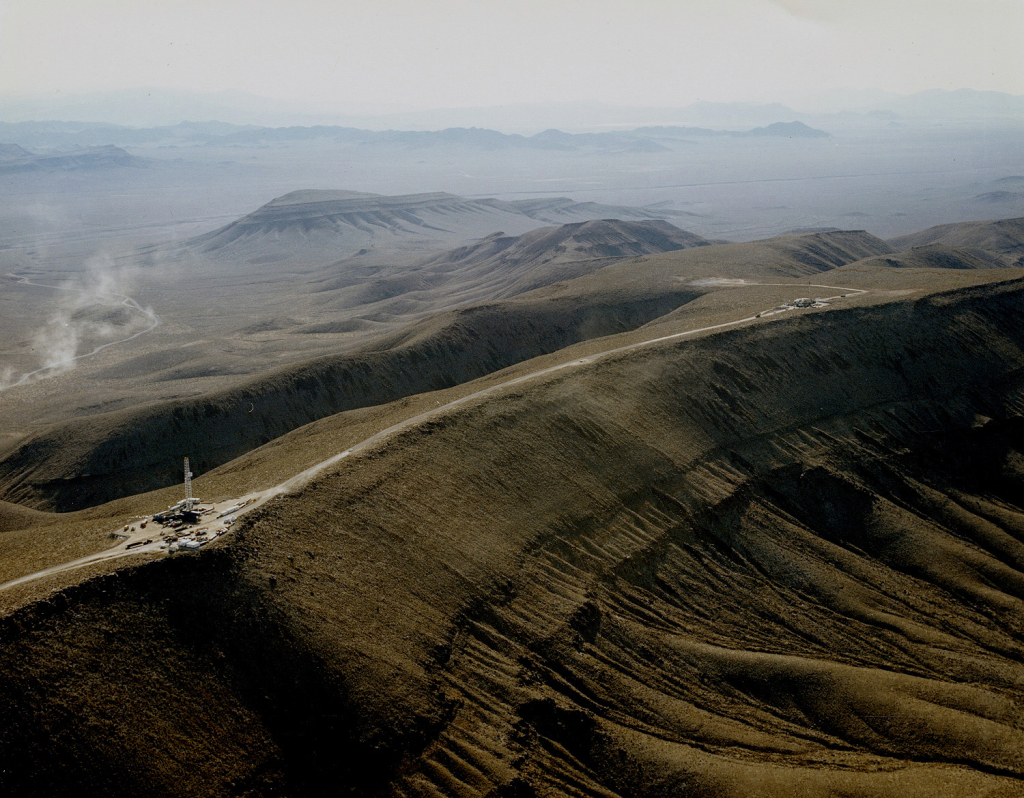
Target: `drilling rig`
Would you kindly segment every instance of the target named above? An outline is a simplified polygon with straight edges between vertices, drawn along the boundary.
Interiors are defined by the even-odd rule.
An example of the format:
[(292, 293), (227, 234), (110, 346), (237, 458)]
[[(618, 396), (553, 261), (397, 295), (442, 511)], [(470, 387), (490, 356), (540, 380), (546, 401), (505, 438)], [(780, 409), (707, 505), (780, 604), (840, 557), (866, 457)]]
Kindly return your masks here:
[(153, 516), (155, 522), (167, 524), (175, 522), (189, 524), (198, 522), (201, 514), (194, 509), (202, 502), (199, 498), (194, 496), (192, 490), (192, 480), (193, 474), (190, 468), (189, 459), (184, 457), (184, 478), (186, 498), (164, 511)]
[(184, 459), (184, 477), (186, 496), (182, 508), (186, 512), (191, 511), (194, 503), (197, 503), (192, 494), (192, 487), (191, 480), (193, 475), (189, 467), (189, 460), (187, 456)]

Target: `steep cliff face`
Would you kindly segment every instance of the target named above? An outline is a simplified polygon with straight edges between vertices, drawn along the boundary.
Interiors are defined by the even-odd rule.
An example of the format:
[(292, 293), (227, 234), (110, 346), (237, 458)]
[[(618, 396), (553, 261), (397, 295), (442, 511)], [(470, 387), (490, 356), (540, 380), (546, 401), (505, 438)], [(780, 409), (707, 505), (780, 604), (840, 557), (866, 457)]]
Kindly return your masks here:
[(221, 795), (574, 796), (1019, 795), (1024, 771), (1024, 546), (1024, 287), (1018, 282), (888, 305), (811, 315), (600, 360), (423, 424), (256, 512), (220, 547), (94, 580), (5, 618), (0, 640), (0, 741), (4, 789), (16, 795)]

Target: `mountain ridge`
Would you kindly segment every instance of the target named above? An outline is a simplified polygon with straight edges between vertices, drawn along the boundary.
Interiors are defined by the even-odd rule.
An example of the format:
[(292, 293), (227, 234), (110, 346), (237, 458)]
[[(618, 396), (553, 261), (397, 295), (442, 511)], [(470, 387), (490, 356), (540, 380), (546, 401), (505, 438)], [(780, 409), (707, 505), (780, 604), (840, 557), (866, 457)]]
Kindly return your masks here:
[(6, 144), (4, 157), (0, 158), (0, 172), (11, 173), (59, 172), (101, 170), (124, 168), (145, 168), (151, 165), (151, 160), (133, 155), (121, 148), (110, 144), (56, 153), (32, 153), (17, 145)]
[(142, 128), (82, 123), (48, 122), (0, 123), (0, 138), (37, 148), (64, 148), (115, 144), (121, 146), (186, 146), (199, 145), (210, 147), (273, 146), (319, 141), (341, 145), (372, 146), (395, 146), (413, 149), (440, 147), (469, 147), (487, 150), (510, 150), (521, 149), (567, 151), (636, 152), (667, 152), (659, 138), (781, 136), (823, 139), (829, 135), (794, 119), (799, 115), (793, 114), (785, 121), (776, 121), (766, 126), (741, 129), (715, 129), (696, 126), (641, 126), (628, 130), (573, 133), (551, 127), (530, 136), (478, 127), (448, 127), (436, 130), (375, 130), (329, 125), (295, 126), (277, 128), (209, 122), (183, 122), (176, 125)]
[[(784, 237), (745, 244), (709, 245), (613, 260), (574, 279), (552, 283), (512, 297), (436, 313), (357, 352), (323, 356), (266, 372), (208, 394), (82, 418), (43, 429), (0, 456), (1, 499), (52, 509), (79, 508), (172, 483), (179, 477), (166, 448), (187, 442), (196, 455), (196, 470), (215, 467), (299, 426), (334, 413), (451, 386), (584, 340), (633, 329), (673, 312), (719, 285), (699, 283), (701, 278), (805, 278), (891, 249), (882, 241), (859, 231)], [(389, 300), (390, 290), (381, 295), (359, 296), (359, 302)]]
[(939, 244), (957, 247), (973, 254), (979, 251), (997, 255), (1005, 266), (1024, 266), (1024, 217), (1006, 219), (953, 223), (933, 227), (925, 230), (891, 239), (890, 243), (899, 250), (933, 244)]

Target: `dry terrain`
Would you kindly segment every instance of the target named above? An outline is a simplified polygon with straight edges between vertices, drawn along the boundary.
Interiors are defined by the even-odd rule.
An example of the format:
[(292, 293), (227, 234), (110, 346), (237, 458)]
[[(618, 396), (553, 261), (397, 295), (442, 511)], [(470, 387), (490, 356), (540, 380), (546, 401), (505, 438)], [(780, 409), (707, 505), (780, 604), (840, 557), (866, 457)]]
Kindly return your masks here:
[[(342, 257), (253, 262), (273, 238), (292, 254), (366, 226), (366, 195), (320, 197), (318, 221), (295, 211), (305, 193), (195, 239), (164, 247), (162, 257), (207, 276), (208, 288), (169, 289), (162, 308), (140, 292), (96, 291), (96, 301), (71, 310), (127, 330), (150, 308), (162, 325), (67, 372), (0, 392), (9, 443), (0, 452), (0, 788), (14, 796), (574, 796), (1024, 796), (1024, 277), (1021, 220), (958, 224), (887, 242), (861, 230), (796, 234), (727, 245), (655, 220), (538, 222), (474, 233), (468, 220), (500, 211), (432, 195), (412, 215), (451, 213), (459, 236), (407, 257), (386, 257), (357, 240)], [(220, 509), (254, 497), (228, 532), (194, 551), (169, 555), (154, 543), (128, 552), (111, 534), (177, 502), (183, 455), (195, 463), (197, 494)], [(173, 353), (206, 346), (193, 365), (218, 363), (226, 322), (187, 309), (217, 307), (242, 261), (268, 302), (250, 314), (249, 365), (201, 377)], [(406, 217), (372, 239), (407, 242), (425, 230)], [(137, 301), (138, 311), (108, 319), (119, 294)], [(10, 278), (4, 293), (48, 290)], [(60, 417), (57, 388), (74, 400)]]

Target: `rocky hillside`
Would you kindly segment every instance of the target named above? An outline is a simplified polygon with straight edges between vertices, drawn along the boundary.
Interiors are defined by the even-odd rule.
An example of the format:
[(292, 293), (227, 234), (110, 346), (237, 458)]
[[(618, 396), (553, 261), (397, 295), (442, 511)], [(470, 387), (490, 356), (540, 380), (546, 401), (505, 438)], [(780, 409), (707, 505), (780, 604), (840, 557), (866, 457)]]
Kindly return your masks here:
[(548, 353), (585, 339), (633, 329), (676, 308), (701, 294), (701, 290), (678, 284), (666, 290), (624, 297), (593, 294), (585, 298), (559, 297), (472, 307), (439, 315), (380, 344), (376, 351), (318, 358), (271, 371), (229, 389), (180, 400), (87, 417), (54, 426), (30, 438), (0, 459), (0, 483), (4, 500), (64, 513), (178, 482), (179, 453), (188, 451), (198, 474), (211, 469), (311, 421), (346, 410), (386, 403), (401, 397), (456, 385), (527, 359)]
[(1001, 268), (1005, 265), (1001, 256), (976, 249), (968, 250), (944, 244), (936, 244), (914, 246), (907, 250), (889, 255), (879, 256), (862, 261), (860, 265), (866, 268), (877, 266), (896, 268), (941, 269), (982, 269)]

